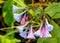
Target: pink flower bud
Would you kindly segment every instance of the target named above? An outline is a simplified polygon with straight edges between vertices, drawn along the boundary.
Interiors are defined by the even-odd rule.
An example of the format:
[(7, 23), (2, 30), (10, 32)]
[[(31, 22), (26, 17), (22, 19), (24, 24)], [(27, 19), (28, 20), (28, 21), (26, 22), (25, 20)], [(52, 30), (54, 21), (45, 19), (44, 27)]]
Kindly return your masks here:
[(26, 20), (28, 20), (28, 16), (26, 16)]
[(20, 23), (23, 25), (24, 23), (25, 25), (25, 22), (26, 14), (25, 14)]
[(46, 31), (46, 27), (44, 25), (41, 29), (42, 36), (44, 36), (44, 35)]

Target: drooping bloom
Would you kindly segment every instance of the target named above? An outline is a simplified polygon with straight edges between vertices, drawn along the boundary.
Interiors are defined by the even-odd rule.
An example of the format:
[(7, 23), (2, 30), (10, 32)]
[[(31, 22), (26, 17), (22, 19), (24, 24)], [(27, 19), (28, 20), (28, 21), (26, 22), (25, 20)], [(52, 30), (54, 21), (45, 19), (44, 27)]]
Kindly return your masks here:
[(13, 4), (13, 8), (11, 9), (13, 9), (13, 13), (15, 13), (18, 9), (22, 10), (26, 8), (24, 7), (18, 7), (14, 5)]
[(13, 8), (13, 12), (16, 12), (19, 8), (16, 6), (14, 4), (12, 10)]
[(26, 13), (27, 10), (25, 10), (25, 11), (19, 14), (14, 14), (14, 19), (18, 22), (20, 22), (23, 14)]
[(20, 33), (23, 32), (24, 28), (29, 22), (25, 22), (27, 23), (21, 26), (16, 26), (16, 28)]
[(40, 37), (41, 36), (42, 38), (41, 33), (40, 29), (42, 28), (42, 23), (40, 27), (34, 34), (35, 36)]
[(46, 21), (45, 23), (41, 24), (41, 25), (39, 29), (40, 30), (37, 30), (34, 34), (35, 36), (40, 37), (52, 37), (50, 33), (48, 32), (51, 31), (53, 28), (53, 26), (49, 24), (46, 24), (49, 22)]
[[(17, 7), (17, 6), (13, 5), (13, 8), (12, 9), (13, 9), (13, 16), (14, 16), (14, 18), (17, 22), (20, 22), (21, 21), (22, 15), (28, 11), (25, 9), (25, 7)], [(22, 13), (19, 14), (15, 13), (17, 10), (24, 10)], [(25, 9), (25, 10), (24, 9)]]
[(34, 37), (32, 26), (31, 25), (28, 36), (27, 35), (27, 39), (35, 39), (35, 35)]
[(20, 36), (24, 38), (25, 40), (27, 38), (27, 34), (28, 28), (26, 30), (20, 33)]
[(53, 25), (49, 24), (47, 19), (45, 19), (46, 21), (46, 27), (47, 31), (52, 31), (53, 29)]

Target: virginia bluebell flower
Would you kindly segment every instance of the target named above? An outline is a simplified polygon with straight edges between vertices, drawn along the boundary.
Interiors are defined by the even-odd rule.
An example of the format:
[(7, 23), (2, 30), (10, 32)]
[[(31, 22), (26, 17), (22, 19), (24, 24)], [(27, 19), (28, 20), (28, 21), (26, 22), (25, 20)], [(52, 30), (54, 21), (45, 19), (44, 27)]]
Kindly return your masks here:
[(16, 30), (17, 28), (20, 33), (23, 32), (24, 27), (30, 22), (25, 22), (27, 23), (21, 26), (16, 26)]
[(49, 24), (48, 23), (47, 19), (46, 22), (42, 24), (41, 25), (39, 29), (40, 30), (37, 30), (34, 34), (35, 36), (40, 37), (52, 37), (50, 33), (48, 32), (51, 31), (53, 28), (53, 26)]
[(20, 33), (20, 36), (24, 38), (25, 40), (27, 37), (28, 26), (27, 29), (24, 31)]
[(14, 5), (13, 4), (13, 8), (11, 9), (13, 9), (13, 13), (15, 13), (18, 9), (23, 10), (21, 9), (25, 9), (25, 7), (18, 7)]
[(14, 14), (14, 19), (18, 22), (22, 21), (21, 20), (22, 15), (25, 13), (26, 13), (27, 10), (25, 10), (25, 11), (19, 14)]
[(41, 31), (40, 30), (42, 27), (42, 23), (40, 27), (34, 34), (35, 36), (40, 37), (41, 35)]
[(46, 21), (46, 27), (47, 31), (52, 31), (53, 29), (53, 25), (49, 24), (47, 19), (45, 19)]
[(35, 39), (35, 38), (32, 27), (31, 25), (27, 38), (28, 39)]

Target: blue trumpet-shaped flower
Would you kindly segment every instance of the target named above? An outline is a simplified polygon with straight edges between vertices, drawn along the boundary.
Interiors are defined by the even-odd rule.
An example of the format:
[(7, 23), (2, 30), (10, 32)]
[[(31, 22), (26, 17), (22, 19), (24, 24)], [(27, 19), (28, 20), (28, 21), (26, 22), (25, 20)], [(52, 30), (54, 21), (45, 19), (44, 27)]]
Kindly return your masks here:
[(21, 20), (21, 18), (23, 14), (14, 14), (14, 19), (18, 22), (22, 21)]
[(40, 30), (37, 30), (34, 34), (35, 36), (40, 37), (52, 37), (50, 33), (48, 32), (51, 31), (53, 28), (53, 26), (49, 24), (48, 24), (47, 20), (45, 23), (41, 24), (41, 25), (39, 29)]
[(41, 31), (40, 30), (42, 27), (42, 23), (40, 27), (34, 34), (35, 36), (40, 37), (41, 35)]
[(33, 33), (32, 27), (31, 25), (29, 33), (27, 37), (27, 39), (35, 39), (35, 37)]
[(19, 14), (15, 14), (14, 12), (14, 19), (18, 22), (22, 21), (21, 20), (22, 15), (25, 13), (26, 13), (27, 10), (25, 10), (25, 11)]
[(18, 9), (22, 10), (26, 8), (24, 7), (18, 7), (14, 5), (13, 4), (13, 9), (12, 7), (14, 14)]
[(13, 8), (13, 12), (16, 12), (19, 8), (16, 6), (14, 4), (12, 10)]
[(20, 36), (24, 38), (25, 40), (27, 38), (27, 34), (28, 28), (26, 30), (20, 33)]
[(20, 33), (23, 32), (24, 27), (30, 22), (25, 22), (27, 23), (21, 26), (16, 26), (16, 28)]
[(45, 19), (46, 21), (46, 27), (47, 31), (52, 31), (53, 30), (53, 26), (50, 24), (49, 24), (47, 19)]

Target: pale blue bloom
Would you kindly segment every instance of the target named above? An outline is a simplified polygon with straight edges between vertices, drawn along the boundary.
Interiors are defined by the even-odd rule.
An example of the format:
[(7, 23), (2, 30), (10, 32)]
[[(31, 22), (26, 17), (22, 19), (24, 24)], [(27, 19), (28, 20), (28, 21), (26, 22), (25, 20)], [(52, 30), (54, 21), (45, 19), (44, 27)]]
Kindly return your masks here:
[(29, 22), (26, 22), (24, 25), (20, 26), (16, 26), (16, 28), (20, 33), (23, 32), (24, 28)]
[(13, 12), (16, 12), (19, 8), (16, 6), (14, 4), (12, 10), (13, 8)]
[(19, 14), (14, 13), (13, 16), (14, 14), (14, 19), (18, 22), (22, 21), (21, 20), (22, 15), (25, 13), (26, 13), (27, 10), (25, 10), (25, 11)]
[(52, 31), (53, 29), (53, 25), (49, 24), (47, 19), (45, 19), (46, 21), (46, 30), (48, 31)]
[(28, 28), (26, 30), (20, 33), (20, 36), (24, 38), (25, 40), (27, 38), (27, 34)]
[[(34, 34), (35, 36), (40, 37), (52, 37), (50, 33), (48, 32), (51, 31), (53, 27), (49, 24), (47, 24), (47, 26), (45, 22), (45, 27), (43, 25), (42, 23), (40, 27)], [(42, 25), (44, 28), (45, 29), (47, 30), (42, 30), (43, 28), (42, 29)], [(45, 34), (42, 33), (43, 31), (44, 33)], [(51, 28), (50, 29), (50, 27), (51, 27)]]
[(41, 35), (41, 31), (40, 31), (42, 27), (43, 24), (42, 23), (40, 27), (34, 34), (35, 36), (40, 37)]
[(14, 14), (14, 19), (18, 22), (22, 21), (21, 20), (21, 18), (23, 14)]
[(28, 36), (27, 35), (27, 39), (35, 39), (35, 37), (32, 30), (32, 26), (31, 25)]
[(47, 38), (48, 37), (52, 37), (50, 33), (47, 31), (46, 31), (45, 35), (43, 36)]
[(14, 14), (18, 9), (22, 10), (26, 8), (24, 7), (18, 7), (14, 5), (13, 4), (13, 9), (12, 7)]

